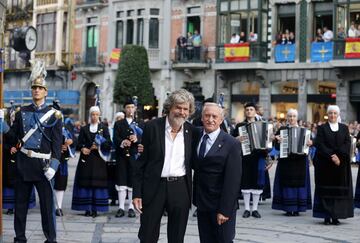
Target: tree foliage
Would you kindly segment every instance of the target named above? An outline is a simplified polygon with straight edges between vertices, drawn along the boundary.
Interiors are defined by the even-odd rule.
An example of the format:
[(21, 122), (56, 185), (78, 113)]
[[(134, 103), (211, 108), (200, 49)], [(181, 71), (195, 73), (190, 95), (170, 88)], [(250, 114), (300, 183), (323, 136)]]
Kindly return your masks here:
[(145, 48), (141, 46), (131, 45), (125, 45), (122, 49), (116, 77), (115, 82), (113, 95), (113, 99), (115, 103), (122, 104), (130, 97), (137, 96), (140, 103), (143, 104), (152, 104), (154, 95), (152, 86), (151, 81), (148, 58), (147, 52)]

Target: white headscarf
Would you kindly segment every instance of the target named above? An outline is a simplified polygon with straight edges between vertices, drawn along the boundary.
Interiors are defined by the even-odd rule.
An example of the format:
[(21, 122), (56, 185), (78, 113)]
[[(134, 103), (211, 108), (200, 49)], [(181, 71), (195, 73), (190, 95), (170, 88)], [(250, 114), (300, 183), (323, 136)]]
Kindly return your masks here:
[(329, 105), (327, 109), (327, 115), (330, 111), (334, 111), (338, 113), (338, 115), (337, 122), (333, 123), (332, 124), (329, 120), (329, 124), (332, 131), (335, 132), (339, 130), (339, 122), (341, 122), (340, 111), (340, 110), (339, 106), (335, 105)]
[(90, 132), (95, 133), (96, 133), (98, 129), (98, 125), (99, 121), (96, 123), (95, 124), (91, 123), (91, 115), (93, 112), (97, 112), (100, 113), (100, 108), (97, 106), (92, 106), (89, 110), (89, 116)]

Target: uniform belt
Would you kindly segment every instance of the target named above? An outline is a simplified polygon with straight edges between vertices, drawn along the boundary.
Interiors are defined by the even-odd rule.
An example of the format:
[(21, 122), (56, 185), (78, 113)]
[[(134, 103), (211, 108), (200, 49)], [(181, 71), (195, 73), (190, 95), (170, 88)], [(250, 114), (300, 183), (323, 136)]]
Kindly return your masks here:
[(185, 177), (185, 176), (174, 177), (170, 176), (168, 177), (161, 177), (161, 180), (164, 181), (171, 182), (183, 180)]
[(47, 159), (48, 161), (51, 157), (51, 153), (49, 154), (42, 153), (31, 151), (33, 150), (29, 150), (22, 147), (20, 150), (20, 151), (29, 157), (32, 158)]

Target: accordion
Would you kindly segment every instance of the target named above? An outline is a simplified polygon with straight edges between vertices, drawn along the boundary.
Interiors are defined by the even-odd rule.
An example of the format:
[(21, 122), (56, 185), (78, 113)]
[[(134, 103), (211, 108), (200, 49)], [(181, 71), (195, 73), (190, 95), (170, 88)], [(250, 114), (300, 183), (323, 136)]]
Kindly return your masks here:
[(271, 137), (273, 133), (273, 124), (263, 121), (256, 121), (239, 127), (239, 135), (245, 138), (241, 143), (241, 146), (243, 155), (248, 155), (252, 153), (252, 151), (257, 150), (267, 150), (272, 148), (272, 141)]
[(301, 155), (308, 154), (309, 150), (309, 148), (307, 144), (310, 139), (311, 131), (305, 128), (297, 127), (288, 127), (288, 128), (280, 130), (280, 135), (282, 139), (280, 146), (280, 158), (287, 158), (289, 154), (296, 154)]

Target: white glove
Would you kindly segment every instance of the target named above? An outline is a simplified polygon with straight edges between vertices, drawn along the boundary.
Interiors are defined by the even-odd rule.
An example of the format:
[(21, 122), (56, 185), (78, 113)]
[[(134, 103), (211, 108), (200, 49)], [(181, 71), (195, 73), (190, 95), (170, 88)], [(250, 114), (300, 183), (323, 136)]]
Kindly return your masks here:
[(4, 119), (4, 110), (2, 109), (0, 109), (0, 119)]
[(44, 173), (46, 177), (49, 181), (55, 176), (56, 171), (52, 168), (48, 168), (46, 172)]

